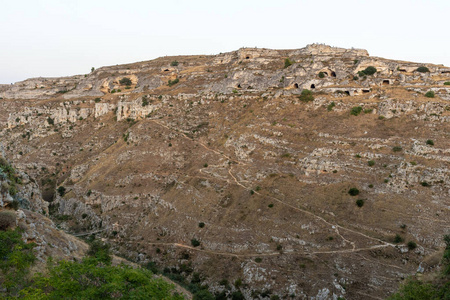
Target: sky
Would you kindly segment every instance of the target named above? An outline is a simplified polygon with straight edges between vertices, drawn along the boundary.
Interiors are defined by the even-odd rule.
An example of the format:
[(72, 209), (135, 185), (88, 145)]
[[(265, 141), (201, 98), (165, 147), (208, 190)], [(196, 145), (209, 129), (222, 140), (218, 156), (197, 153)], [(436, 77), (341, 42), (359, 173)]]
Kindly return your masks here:
[(97, 67), (149, 60), (167, 55), (214, 54), (236, 50), (242, 47), (252, 47), (278, 49), (298, 49), (312, 43), (322, 43), (337, 47), (366, 49), (373, 56), (410, 61), (450, 65), (450, 37), (448, 32), (450, 0), (357, 0), (296, 0), (257, 0), (229, 0), (225, 1), (201, 0), (142, 1), (136, 0), (117, 1), (113, 0), (0, 0), (2, 15), (0, 19), (0, 84), (8, 84), (34, 77), (55, 77), (89, 73), (92, 67)]

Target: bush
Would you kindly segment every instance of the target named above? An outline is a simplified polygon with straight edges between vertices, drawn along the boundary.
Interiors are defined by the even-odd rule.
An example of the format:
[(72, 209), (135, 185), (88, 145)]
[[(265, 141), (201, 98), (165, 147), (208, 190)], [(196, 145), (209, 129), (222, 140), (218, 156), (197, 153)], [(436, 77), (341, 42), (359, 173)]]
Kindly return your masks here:
[(199, 228), (204, 228), (205, 227), (205, 223), (203, 222), (201, 222), (198, 224)]
[(168, 82), (168, 86), (170, 86), (170, 87), (178, 83), (179, 83), (179, 79), (177, 78), (173, 80), (174, 81), (170, 80)]
[(425, 97), (430, 98), (434, 98), (435, 96), (435, 95), (434, 91), (428, 91), (425, 95)]
[(364, 70), (358, 72), (358, 74), (361, 78), (362, 77), (365, 75), (372, 75), (376, 73), (377, 71), (376, 67), (370, 66), (368, 67)]
[(170, 64), (170, 66), (178, 66), (179, 64), (179, 62), (175, 60), (176, 61), (172, 61)]
[(424, 181), (420, 183), (421, 185), (425, 187), (429, 187), (430, 185), (428, 182)]
[(417, 244), (413, 241), (409, 241), (407, 244), (408, 249), (411, 250), (415, 250), (413, 249), (417, 248)]
[(303, 89), (300, 96), (298, 97), (300, 101), (305, 102), (309, 102), (314, 100), (313, 92), (307, 89)]
[(394, 238), (393, 242), (397, 244), (398, 243), (400, 243), (404, 241), (402, 237), (398, 234), (396, 234), (396, 236)]
[(376, 163), (372, 160), (368, 161), (368, 163), (369, 166), (374, 166), (375, 164)]
[(65, 187), (61, 186), (59, 186), (57, 190), (58, 194), (62, 197), (63, 197), (66, 191)]
[(146, 99), (148, 98), (144, 96), (143, 98), (142, 96), (142, 106), (144, 107), (148, 105), (149, 103), (148, 99)]
[(130, 78), (126, 77), (122, 78), (119, 82), (122, 86), (123, 85), (129, 86), (132, 85), (132, 82)]
[(319, 78), (324, 78), (325, 76), (326, 75), (322, 72), (318, 72), (320, 73), (318, 74)]
[(418, 72), (425, 73), (430, 72), (430, 71), (427, 67), (423, 66), (419, 67), (415, 70)]
[(426, 144), (429, 145), (433, 146), (434, 144), (433, 140), (430, 139), (426, 141)]
[(262, 258), (258, 257), (256, 258), (255, 259), (256, 264), (257, 263), (261, 263), (262, 262)]
[(196, 239), (195, 238), (191, 240), (191, 243), (193, 247), (197, 247), (200, 246), (200, 242)]
[(402, 147), (398, 146), (395, 146), (391, 149), (395, 152), (399, 152), (402, 151)]
[(292, 61), (288, 58), (286, 58), (284, 62), (284, 68), (286, 68), (290, 66), (295, 62), (293, 61)]
[(49, 117), (48, 116), (47, 121), (49, 125), (54, 125), (54, 119), (53, 119)]
[(95, 103), (99, 103), (101, 100), (101, 98), (95, 98), (94, 101)]
[(7, 230), (8, 228), (13, 227), (16, 223), (16, 214), (12, 211), (0, 211), (0, 230), (3, 231)]
[(333, 101), (327, 106), (327, 110), (330, 111), (332, 111), (335, 106), (335, 102)]
[(444, 82), (444, 85), (450, 85), (450, 82)]
[(361, 106), (356, 106), (358, 107), (354, 107), (352, 108), (350, 113), (355, 116), (359, 115), (362, 111), (363, 110)]
[(354, 196), (359, 195), (360, 192), (357, 188), (353, 187), (354, 188), (350, 188), (348, 192), (351, 196)]

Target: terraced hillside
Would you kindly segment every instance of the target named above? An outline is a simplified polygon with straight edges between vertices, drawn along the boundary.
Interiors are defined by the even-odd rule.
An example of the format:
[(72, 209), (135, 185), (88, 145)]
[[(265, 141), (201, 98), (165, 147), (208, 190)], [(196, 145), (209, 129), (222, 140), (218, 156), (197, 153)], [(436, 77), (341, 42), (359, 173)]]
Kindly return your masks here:
[(167, 57), (145, 62), (100, 68), (89, 74), (63, 78), (35, 78), (0, 88), (1, 150), (4, 156), (38, 182), (44, 199), (49, 202), (49, 213), (67, 232), (78, 233), (94, 232), (111, 243), (116, 252), (142, 263), (153, 261), (177, 276), (202, 281), (214, 292), (229, 296), (238, 289), (247, 298), (265, 298), (276, 295), (282, 298), (329, 299), (340, 297), (347, 299), (384, 298), (393, 292), (408, 275), (437, 269), (444, 244), (442, 238), (450, 229), (450, 67), (397, 61), (369, 56), (366, 50), (334, 48), (322, 45), (310, 45), (298, 50), (243, 49), (213, 56), (189, 56)]

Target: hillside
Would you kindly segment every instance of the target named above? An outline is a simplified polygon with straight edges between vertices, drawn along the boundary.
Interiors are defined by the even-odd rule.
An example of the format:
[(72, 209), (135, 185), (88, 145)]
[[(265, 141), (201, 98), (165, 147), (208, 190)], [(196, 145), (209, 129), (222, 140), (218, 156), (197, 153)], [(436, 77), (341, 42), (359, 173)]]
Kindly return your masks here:
[(247, 298), (266, 298), (333, 299), (387, 298), (411, 274), (436, 270), (444, 247), (443, 236), (450, 233), (450, 68), (439, 65), (404, 62), (369, 56), (366, 50), (337, 48), (314, 44), (295, 50), (276, 50), (249, 48), (211, 56), (187, 56), (165, 57), (150, 61), (100, 68), (88, 74), (61, 78), (36, 78), (0, 87), (0, 152), (31, 178), (35, 179), (52, 219), (67, 232), (81, 234), (93, 232), (110, 242), (115, 252), (141, 263), (154, 262), (171, 274), (191, 281), (196, 276), (214, 292), (229, 296), (238, 289)]

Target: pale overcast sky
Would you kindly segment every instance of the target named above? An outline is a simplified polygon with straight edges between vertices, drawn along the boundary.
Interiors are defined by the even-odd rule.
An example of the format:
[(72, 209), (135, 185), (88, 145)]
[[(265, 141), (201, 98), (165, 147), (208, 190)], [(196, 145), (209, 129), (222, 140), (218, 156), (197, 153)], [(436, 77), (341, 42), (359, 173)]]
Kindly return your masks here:
[(323, 43), (334, 46), (349, 48), (353, 47), (367, 49), (371, 55), (394, 59), (450, 65), (450, 36), (449, 32), (450, 0), (377, 0), (319, 0), (291, 0), (229, 0), (225, 1), (199, 0), (144, 1), (132, 0), (121, 1), (109, 0), (0, 0), (0, 83), (11, 83), (33, 77), (65, 76), (89, 73), (91, 68), (153, 59), (165, 55), (200, 54), (214, 54), (235, 50), (241, 47), (260, 47), (276, 49), (290, 49), (301, 48), (311, 43)]

